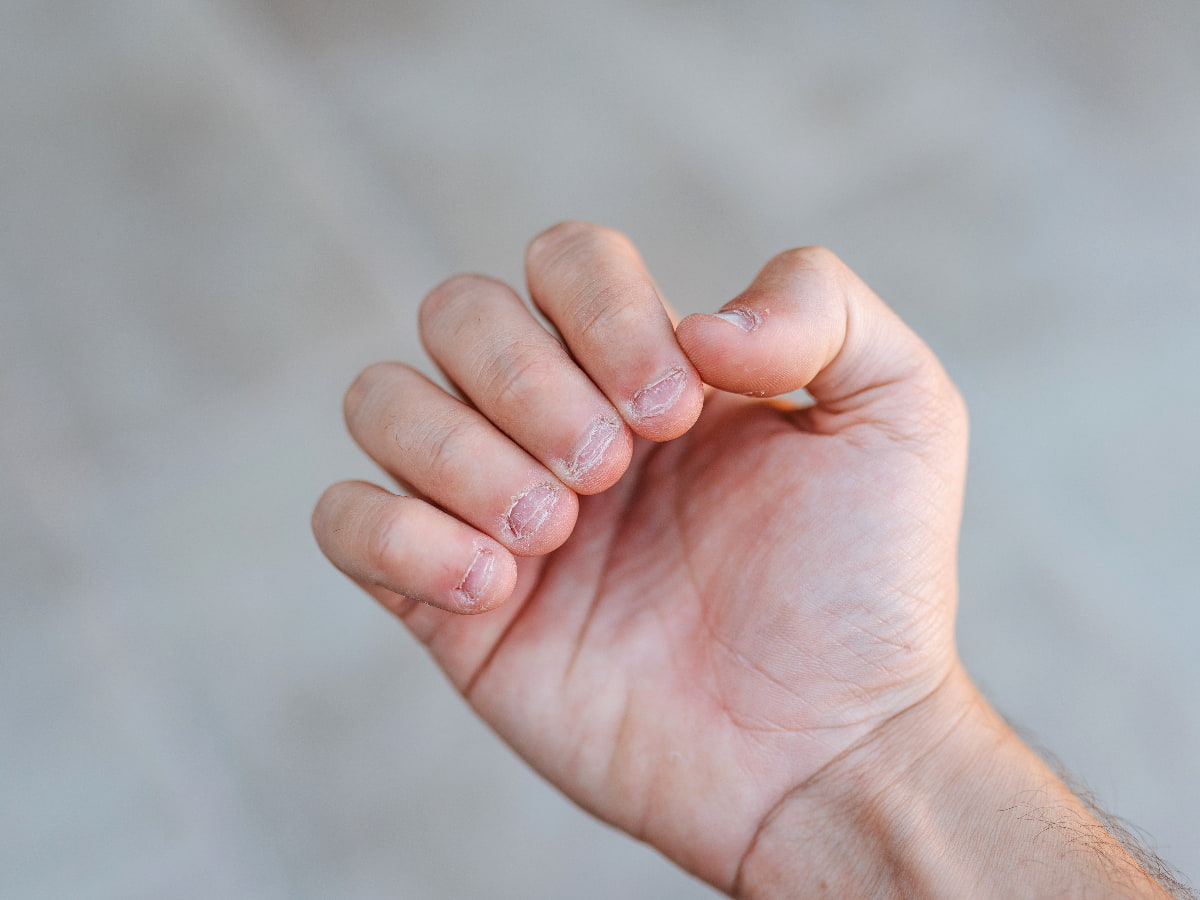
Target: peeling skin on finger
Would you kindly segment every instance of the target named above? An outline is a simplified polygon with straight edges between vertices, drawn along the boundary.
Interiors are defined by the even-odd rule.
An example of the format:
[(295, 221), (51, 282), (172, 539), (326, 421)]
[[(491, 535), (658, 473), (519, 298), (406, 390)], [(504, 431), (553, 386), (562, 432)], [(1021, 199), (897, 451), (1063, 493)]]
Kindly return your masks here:
[(471, 608), (478, 606), (482, 597), (491, 581), (495, 561), (492, 553), (484, 549), (478, 549), (474, 558), (455, 590), (463, 600), (466, 607)]
[(554, 489), (549, 485), (539, 485), (513, 498), (513, 502), (503, 519), (504, 528), (514, 537), (519, 540), (533, 536), (543, 526), (555, 507), (558, 498)]
[(653, 418), (662, 414), (670, 409), (683, 392), (686, 385), (686, 374), (682, 368), (676, 368), (671, 370), (662, 378), (634, 394), (630, 405), (633, 413), (639, 420)]
[(593, 423), (585, 439), (573, 456), (565, 465), (566, 472), (572, 480), (579, 481), (586, 477), (597, 465), (601, 464), (607, 451), (620, 432), (622, 427), (619, 423), (602, 419)]

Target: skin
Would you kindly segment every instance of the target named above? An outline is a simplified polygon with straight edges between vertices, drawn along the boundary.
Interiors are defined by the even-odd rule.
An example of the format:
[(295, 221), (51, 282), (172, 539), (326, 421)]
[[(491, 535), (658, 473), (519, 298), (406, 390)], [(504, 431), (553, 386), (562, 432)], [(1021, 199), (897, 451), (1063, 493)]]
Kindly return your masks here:
[[(328, 558), (407, 624), (475, 710), (541, 773), (580, 804), (724, 891), (747, 896), (797, 896), (844, 890), (936, 894), (911, 830), (899, 829), (914, 803), (880, 812), (879, 798), (943, 796), (944, 804), (922, 818), (930, 837), (979, 829), (1027, 857), (1045, 840), (1013, 814), (997, 816), (1007, 797), (979, 797), (976, 756), (990, 760), (986, 781), (1002, 792), (1049, 791), (1054, 803), (1075, 803), (986, 707), (964, 674), (955, 650), (956, 548), (966, 464), (967, 426), (962, 399), (932, 353), (838, 258), (818, 247), (776, 256), (721, 315), (697, 314), (675, 323), (631, 242), (618, 232), (585, 223), (563, 223), (535, 238), (525, 257), (529, 294), (564, 341), (548, 332), (511, 288), (481, 276), (459, 276), (437, 287), (421, 305), (420, 330), (429, 353), (464, 399), (452, 397), (401, 363), (377, 364), (360, 375), (346, 396), (346, 419), (356, 440), (411, 496), (356, 481), (330, 487), (314, 512), (314, 532)], [(772, 398), (803, 386), (816, 403), (805, 409)], [(904, 844), (911, 871), (882, 862)]]

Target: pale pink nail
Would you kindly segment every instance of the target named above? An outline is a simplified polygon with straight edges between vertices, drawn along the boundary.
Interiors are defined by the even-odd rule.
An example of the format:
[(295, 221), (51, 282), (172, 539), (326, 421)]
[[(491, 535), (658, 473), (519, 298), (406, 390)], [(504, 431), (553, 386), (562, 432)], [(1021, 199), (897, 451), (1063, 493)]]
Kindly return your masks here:
[(491, 552), (483, 549), (478, 549), (470, 566), (455, 589), (467, 599), (473, 602), (479, 601), (489, 585), (494, 567), (494, 558)]
[(598, 420), (592, 424), (587, 437), (567, 465), (568, 474), (573, 478), (578, 479), (584, 477), (596, 466), (602, 462), (605, 454), (621, 430), (621, 426), (617, 423), (605, 420)]
[(678, 368), (672, 370), (664, 377), (634, 394), (631, 403), (632, 412), (639, 419), (653, 418), (669, 410), (682, 393), (686, 385), (686, 373)]
[(715, 316), (724, 320), (747, 332), (755, 330), (760, 323), (759, 319), (751, 310), (740, 308), (734, 308), (714, 313)]
[(553, 488), (548, 485), (540, 485), (522, 494), (516, 498), (505, 517), (505, 524), (514, 536), (519, 539), (531, 536), (539, 530), (549, 517), (556, 503), (557, 497)]

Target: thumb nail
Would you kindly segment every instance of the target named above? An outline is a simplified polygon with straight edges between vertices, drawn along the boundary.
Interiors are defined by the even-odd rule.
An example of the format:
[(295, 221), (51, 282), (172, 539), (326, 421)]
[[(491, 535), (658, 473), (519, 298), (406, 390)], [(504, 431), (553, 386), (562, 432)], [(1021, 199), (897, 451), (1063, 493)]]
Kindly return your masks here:
[(758, 317), (749, 310), (741, 308), (735, 308), (733, 309), (725, 310), (715, 313), (714, 315), (736, 326), (742, 330), (748, 332), (752, 331), (758, 327), (759, 321)]

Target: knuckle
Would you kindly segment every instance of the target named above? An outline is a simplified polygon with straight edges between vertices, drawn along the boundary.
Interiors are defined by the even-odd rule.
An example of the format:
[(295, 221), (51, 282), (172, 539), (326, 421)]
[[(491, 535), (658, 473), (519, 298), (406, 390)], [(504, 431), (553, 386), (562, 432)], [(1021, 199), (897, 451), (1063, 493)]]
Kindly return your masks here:
[(657, 302), (657, 298), (649, 298), (645, 289), (619, 281), (613, 281), (599, 286), (591, 286), (591, 290), (578, 296), (575, 314), (579, 338), (585, 340), (620, 328), (616, 323), (636, 317), (637, 312), (651, 301)]
[(413, 442), (406, 432), (394, 434), (394, 438), (402, 453), (414, 453), (419, 461), (417, 468), (425, 470), (425, 478), (430, 489), (436, 493), (452, 492), (458, 488), (464, 467), (469, 468), (479, 456), (473, 452), (476, 444), (476, 431), (468, 421), (455, 418), (438, 418), (428, 422), (424, 430)]
[(475, 273), (463, 273), (452, 276), (439, 284), (429, 292), (421, 302), (419, 310), (420, 321), (425, 324), (454, 311), (459, 306), (477, 301), (483, 296), (500, 291), (508, 291), (507, 287), (491, 277)]
[(844, 262), (832, 251), (824, 246), (812, 245), (787, 250), (777, 256), (776, 261), (790, 269), (802, 271), (812, 271), (832, 275), (840, 275), (846, 268)]
[(542, 231), (531, 240), (527, 249), (527, 256), (530, 261), (541, 261), (549, 257), (558, 256), (564, 248), (573, 245), (588, 234), (595, 226), (582, 221), (570, 220), (557, 223)]
[(340, 482), (329, 486), (323, 491), (316, 503), (311, 514), (310, 521), (311, 530), (324, 550), (326, 536), (335, 530), (338, 513), (343, 508), (343, 497), (348, 493), (348, 483)]
[(537, 235), (530, 243), (527, 250), (527, 261), (534, 266), (549, 265), (557, 261), (585, 256), (610, 248), (631, 246), (629, 239), (622, 233), (606, 227), (578, 220), (568, 220), (556, 224)]
[(558, 361), (535, 349), (526, 349), (504, 358), (493, 361), (484, 377), (485, 391), (499, 408), (519, 406), (530, 397), (545, 391), (562, 378), (562, 371)]

